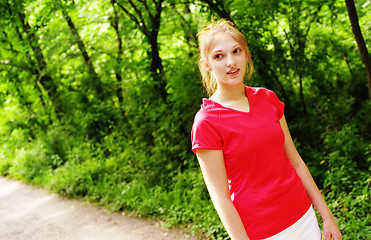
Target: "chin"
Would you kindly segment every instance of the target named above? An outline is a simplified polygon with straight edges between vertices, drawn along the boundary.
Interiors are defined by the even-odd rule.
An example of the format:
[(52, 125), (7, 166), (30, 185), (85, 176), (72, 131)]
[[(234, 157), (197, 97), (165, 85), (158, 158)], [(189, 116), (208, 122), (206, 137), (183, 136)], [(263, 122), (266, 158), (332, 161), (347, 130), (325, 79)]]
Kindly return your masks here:
[(243, 85), (243, 80), (228, 80), (220, 82), (224, 85), (231, 86), (236, 86)]

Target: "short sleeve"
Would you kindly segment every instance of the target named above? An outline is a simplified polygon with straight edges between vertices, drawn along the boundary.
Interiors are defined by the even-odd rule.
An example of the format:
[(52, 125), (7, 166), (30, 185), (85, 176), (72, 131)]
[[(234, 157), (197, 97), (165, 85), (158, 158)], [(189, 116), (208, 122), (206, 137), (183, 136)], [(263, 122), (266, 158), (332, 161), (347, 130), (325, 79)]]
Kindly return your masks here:
[(284, 113), (284, 109), (285, 105), (277, 96), (273, 91), (269, 90), (267, 90), (269, 93), (269, 98), (271, 103), (275, 106), (278, 119), (281, 119), (283, 117)]
[(191, 134), (192, 146), (192, 150), (195, 154), (197, 149), (211, 149), (218, 150), (222, 149), (222, 139), (221, 135), (219, 118), (219, 114), (215, 113), (218, 111), (213, 111), (211, 113), (204, 109), (201, 109), (196, 115), (194, 121)]

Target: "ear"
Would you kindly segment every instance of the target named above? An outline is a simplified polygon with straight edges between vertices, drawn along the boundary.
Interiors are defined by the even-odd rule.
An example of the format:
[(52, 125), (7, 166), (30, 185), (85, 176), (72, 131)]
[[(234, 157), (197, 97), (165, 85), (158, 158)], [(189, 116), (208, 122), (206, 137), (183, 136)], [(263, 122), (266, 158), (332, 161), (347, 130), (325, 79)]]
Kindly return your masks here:
[(209, 65), (207, 61), (207, 59), (203, 58), (201, 59), (200, 60), (200, 65), (201, 65), (208, 71), (212, 71), (212, 69)]

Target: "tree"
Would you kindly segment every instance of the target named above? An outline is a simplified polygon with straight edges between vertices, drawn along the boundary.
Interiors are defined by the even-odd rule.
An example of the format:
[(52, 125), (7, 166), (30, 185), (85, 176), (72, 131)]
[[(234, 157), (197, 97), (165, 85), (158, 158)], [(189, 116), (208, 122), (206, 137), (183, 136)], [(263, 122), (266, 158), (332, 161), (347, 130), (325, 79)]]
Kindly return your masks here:
[(233, 20), (230, 15), (230, 11), (228, 9), (227, 11), (226, 4), (224, 0), (204, 0), (202, 1), (209, 5), (211, 11), (216, 13), (219, 17), (230, 21), (233, 22)]
[(120, 104), (122, 104), (124, 97), (123, 99), (122, 86), (122, 79), (121, 72), (119, 68), (123, 51), (122, 41), (121, 32), (119, 21), (119, 16), (118, 9), (116, 8), (114, 0), (111, 0), (111, 3), (114, 10), (114, 15), (111, 19), (111, 26), (114, 28), (116, 36), (117, 45), (117, 49), (116, 66), (114, 69), (116, 78), (118, 83), (118, 88), (117, 86), (116, 94), (118, 98)]
[[(47, 109), (49, 122), (52, 123), (52, 116), (57, 108), (59, 112), (63, 112), (62, 107), (57, 102), (57, 86), (54, 82), (49, 70), (41, 47), (39, 43), (39, 38), (37, 34), (38, 26), (32, 27), (28, 21), (27, 18), (23, 3), (19, 2), (12, 2), (7, 1), (3, 4), (7, 7), (7, 14), (8, 20), (14, 21), (10, 26), (12, 27), (12, 31), (16, 32), (17, 40), (22, 43), (24, 50), (26, 53), (28, 63), (26, 64), (30, 67), (26, 68), (32, 76), (34, 80), (33, 86), (38, 92), (40, 101), (43, 107)], [(3, 29), (3, 33), (5, 36), (7, 43), (15, 54), (19, 56), (21, 53), (16, 50), (5, 29)], [(20, 96), (23, 96), (20, 83), (16, 83), (17, 89)], [(31, 49), (33, 51), (28, 51), (27, 44)], [(56, 117), (60, 118), (59, 113)], [(21, 101), (26, 102), (23, 98)], [(52, 104), (47, 104), (48, 102)]]
[(137, 27), (144, 35), (150, 44), (150, 50), (148, 55), (151, 56), (151, 63), (149, 69), (152, 75), (154, 82), (154, 89), (157, 93), (158, 91), (164, 100), (167, 95), (166, 89), (166, 84), (163, 77), (164, 69), (162, 64), (162, 60), (159, 53), (158, 36), (160, 28), (162, 8), (162, 4), (164, 0), (153, 0), (148, 3), (147, 1), (139, 1), (135, 2), (132, 0), (128, 0), (126, 5), (121, 3), (120, 1), (112, 0), (112, 3), (117, 4), (131, 20), (135, 23)]
[(65, 6), (61, 6), (62, 10), (61, 9), (64, 18), (67, 23), (69, 28), (76, 43), (77, 44), (84, 59), (84, 61), (88, 69), (89, 74), (91, 78), (89, 82), (91, 87), (90, 88), (95, 90), (98, 96), (102, 94), (102, 84), (98, 75), (95, 70), (91, 59), (86, 49), (86, 47), (80, 35), (79, 34), (77, 29), (71, 18), (68, 13), (64, 7)]
[(351, 23), (352, 29), (361, 57), (366, 69), (368, 79), (368, 83), (369, 95), (371, 101), (371, 58), (366, 45), (359, 25), (358, 16), (356, 10), (355, 5), (353, 0), (345, 0), (349, 17)]

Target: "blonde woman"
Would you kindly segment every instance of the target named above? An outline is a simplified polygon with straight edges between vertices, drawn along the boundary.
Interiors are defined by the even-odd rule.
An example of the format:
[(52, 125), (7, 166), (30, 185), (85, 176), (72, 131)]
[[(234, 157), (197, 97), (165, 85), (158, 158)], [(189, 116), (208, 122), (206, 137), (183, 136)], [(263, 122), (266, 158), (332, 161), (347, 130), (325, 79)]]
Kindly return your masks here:
[(212, 23), (198, 34), (200, 59), (199, 65), (205, 87), (211, 98), (204, 99), (201, 108), (195, 117), (192, 133), (192, 150), (196, 153), (211, 199), (228, 233), (232, 240), (256, 240), (260, 239), (279, 240), (321, 240), (322, 236), (313, 207), (319, 211), (323, 220), (323, 228), (325, 240), (340, 240), (341, 236), (332, 214), (320, 193), (308, 169), (294, 146), (284, 115), (284, 105), (271, 90), (244, 86), (244, 78), (249, 78), (254, 70), (245, 37), (229, 21), (221, 20)]

